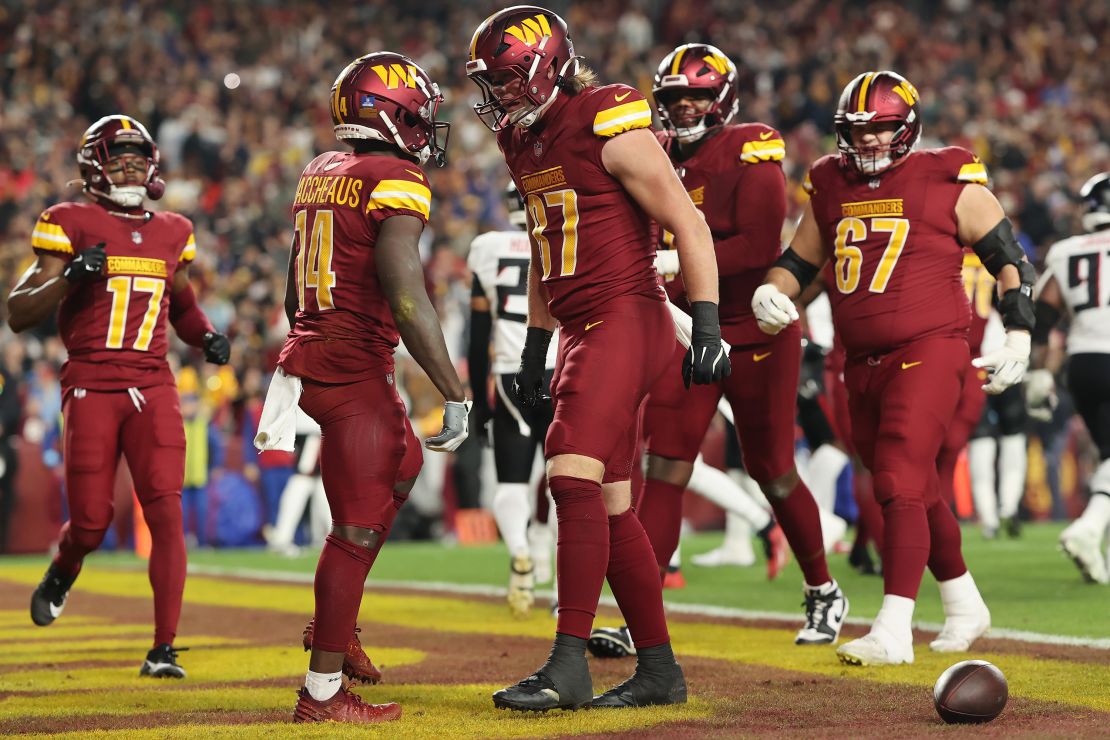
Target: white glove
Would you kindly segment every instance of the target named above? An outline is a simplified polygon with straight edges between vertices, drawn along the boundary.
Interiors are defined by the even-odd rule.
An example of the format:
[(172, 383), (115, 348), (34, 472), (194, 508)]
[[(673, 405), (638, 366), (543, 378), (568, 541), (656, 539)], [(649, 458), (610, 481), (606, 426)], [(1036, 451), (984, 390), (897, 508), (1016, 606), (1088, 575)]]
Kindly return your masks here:
[(776, 335), (791, 323), (799, 319), (799, 314), (792, 301), (773, 284), (766, 283), (759, 286), (754, 292), (752, 300), (752, 308), (759, 327), (765, 334)]
[(990, 395), (998, 395), (1008, 388), (1022, 381), (1029, 363), (1031, 343), (1030, 332), (1022, 330), (1006, 330), (1004, 346), (971, 362), (975, 368), (988, 368), (990, 372), (989, 382), (981, 388)]
[(1027, 412), (1031, 418), (1046, 422), (1050, 421), (1058, 402), (1055, 390), (1055, 381), (1051, 371), (1044, 369), (1036, 369), (1028, 372), (1025, 379), (1025, 397)]
[(463, 402), (446, 402), (444, 406), (443, 425), (442, 431), (438, 435), (426, 439), (424, 443), (426, 448), (433, 451), (448, 452), (456, 450), (467, 438), (469, 433), (468, 424), (469, 413), (472, 406), (472, 400), (467, 400)]
[(671, 279), (680, 272), (680, 262), (677, 250), (671, 249), (661, 249), (656, 252), (654, 263), (657, 273), (665, 277), (665, 279)]

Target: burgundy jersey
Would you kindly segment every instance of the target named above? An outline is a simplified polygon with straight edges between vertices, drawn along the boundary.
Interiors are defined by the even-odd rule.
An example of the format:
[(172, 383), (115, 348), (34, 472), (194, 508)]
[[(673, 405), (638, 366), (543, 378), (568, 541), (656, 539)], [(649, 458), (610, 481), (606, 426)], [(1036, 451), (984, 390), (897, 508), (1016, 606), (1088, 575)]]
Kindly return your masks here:
[(975, 252), (968, 250), (964, 253), (962, 269), (962, 279), (971, 308), (970, 315), (971, 319), (968, 340), (972, 358), (980, 356), (985, 331), (992, 309), (995, 291), (995, 279), (983, 265)]
[(293, 250), (298, 307), (295, 323), (279, 356), (279, 363), (289, 374), (326, 383), (347, 383), (384, 375), (393, 371), (393, 353), (399, 341), (399, 333), (377, 275), (375, 245), (383, 221), (391, 216), (406, 215), (428, 222), (431, 196), (423, 170), (411, 161), (383, 155), (328, 151), (310, 162), (300, 177), (292, 209), (295, 231)]
[(647, 216), (602, 164), (601, 150), (608, 138), (636, 128), (651, 128), (651, 110), (641, 93), (623, 84), (588, 88), (575, 95), (562, 93), (533, 129), (507, 128), (498, 133), (498, 141), (520, 193), (525, 198), (532, 237), (539, 246), (543, 280), (550, 296), (549, 311), (563, 323), (587, 316), (588, 312), (621, 295), (644, 295), (663, 300), (653, 267), (654, 250)]
[(187, 218), (172, 212), (150, 212), (140, 218), (114, 214), (100, 204), (75, 202), (54, 205), (42, 213), (32, 233), (33, 251), (69, 260), (84, 249), (103, 242), (108, 256), (104, 278), (73, 285), (59, 306), (59, 333), (69, 355), (61, 374), (61, 385), (96, 390), (118, 390), (175, 382), (166, 359), (168, 344), (166, 327), (173, 275), (179, 265), (192, 261), (196, 249), (192, 224)]
[[(718, 266), (722, 337), (732, 345), (763, 344), (768, 339), (755, 322), (751, 306), (752, 296), (781, 252), (781, 235), (786, 209), (785, 179), (780, 165), (785, 155), (785, 143), (780, 133), (760, 122), (724, 126), (703, 143), (692, 157), (677, 161), (677, 147), (672, 144), (670, 151), (677, 172), (693, 202), (703, 213), (713, 235)], [(663, 231), (663, 246), (671, 247), (673, 236)], [(668, 136), (657, 134), (662, 143)]]
[(957, 237), (956, 201), (966, 183), (986, 183), (985, 167), (967, 150), (956, 147), (911, 152), (900, 165), (873, 178), (843, 168), (837, 155), (828, 155), (813, 164), (805, 185), (812, 197), (812, 206), (826, 252), (833, 261), (833, 279), (828, 288), (835, 325), (849, 356), (883, 353), (922, 338), (940, 336), (966, 337), (969, 324), (969, 306), (961, 275), (964, 251)]

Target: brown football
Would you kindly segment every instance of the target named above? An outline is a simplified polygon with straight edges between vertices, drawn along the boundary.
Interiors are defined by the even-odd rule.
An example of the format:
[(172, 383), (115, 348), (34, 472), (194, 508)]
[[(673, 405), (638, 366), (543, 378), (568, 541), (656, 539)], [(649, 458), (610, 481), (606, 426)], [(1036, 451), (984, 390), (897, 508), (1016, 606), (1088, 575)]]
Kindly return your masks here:
[(1002, 672), (991, 663), (980, 660), (969, 660), (952, 665), (937, 680), (933, 693), (935, 709), (945, 723), (982, 723), (992, 721), (1003, 711), (1008, 699), (1008, 683)]

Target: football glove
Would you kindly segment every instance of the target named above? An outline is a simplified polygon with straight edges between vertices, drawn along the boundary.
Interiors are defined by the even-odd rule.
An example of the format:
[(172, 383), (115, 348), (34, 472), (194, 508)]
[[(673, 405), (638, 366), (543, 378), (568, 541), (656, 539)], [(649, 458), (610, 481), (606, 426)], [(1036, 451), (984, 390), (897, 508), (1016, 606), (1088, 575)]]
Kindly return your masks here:
[(654, 262), (654, 266), (658, 274), (664, 277), (665, 280), (673, 279), (680, 271), (680, 263), (677, 249), (661, 249), (656, 252)]
[(754, 292), (752, 300), (752, 308), (759, 327), (765, 334), (776, 335), (791, 323), (799, 319), (799, 314), (792, 301), (773, 284), (766, 283), (759, 286)]
[(1028, 372), (1025, 379), (1025, 398), (1028, 416), (1040, 421), (1047, 422), (1051, 420), (1058, 401), (1055, 389), (1055, 381), (1051, 371), (1044, 369), (1036, 369)]
[(224, 334), (217, 332), (206, 332), (203, 338), (205, 357), (206, 361), (218, 365), (224, 365), (228, 363), (230, 356), (231, 346), (229, 340)]
[(717, 304), (706, 301), (692, 302), (692, 329), (690, 346), (684, 359), (682, 369), (684, 384), (687, 389), (693, 384), (703, 385), (714, 383), (731, 374), (731, 364), (722, 344)]
[(989, 382), (981, 387), (987, 394), (998, 395), (1008, 388), (1022, 381), (1029, 363), (1031, 343), (1030, 332), (1022, 330), (1007, 330), (1005, 336), (1005, 342), (1000, 348), (972, 361), (972, 365), (977, 368), (986, 368), (990, 371)]
[(100, 277), (101, 272), (107, 261), (107, 257), (105, 249), (106, 243), (100, 242), (94, 246), (83, 249), (67, 264), (63, 271), (63, 275), (67, 281), (74, 284)]
[(519, 403), (525, 407), (533, 407), (550, 400), (545, 384), (545, 367), (548, 348), (553, 332), (537, 327), (528, 327), (525, 345), (522, 354), (520, 367), (513, 381), (513, 392)]
[(469, 399), (463, 402), (455, 402), (449, 401), (444, 404), (443, 423), (442, 431), (438, 435), (426, 439), (424, 443), (426, 448), (433, 451), (448, 452), (454, 451), (466, 440), (469, 435), (468, 417), (472, 403)]

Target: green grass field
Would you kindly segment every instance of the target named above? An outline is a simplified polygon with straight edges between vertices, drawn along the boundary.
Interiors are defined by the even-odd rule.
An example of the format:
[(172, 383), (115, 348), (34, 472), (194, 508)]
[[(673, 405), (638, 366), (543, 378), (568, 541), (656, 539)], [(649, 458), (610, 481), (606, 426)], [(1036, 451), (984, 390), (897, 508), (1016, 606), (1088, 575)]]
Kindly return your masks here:
[[(1055, 549), (1062, 524), (1027, 525), (1021, 539), (984, 541), (973, 526), (964, 529), (964, 553), (969, 566), (991, 610), (994, 628), (1063, 636), (1110, 639), (1110, 590), (1084, 583), (1073, 564)], [(668, 603), (695, 604), (764, 612), (799, 613), (801, 573), (793, 561), (779, 579), (768, 583), (762, 563), (750, 568), (699, 568), (688, 563), (688, 556), (714, 548), (721, 540), (720, 532), (688, 536), (682, 541), (688, 587), (664, 592)], [(372, 582), (443, 583), (500, 587), (506, 585), (507, 561), (502, 546), (461, 547), (430, 543), (397, 542), (386, 545), (369, 578)], [(317, 553), (308, 549), (297, 558), (280, 557), (258, 550), (202, 550), (190, 553), (190, 563), (208, 572), (252, 570), (310, 575), (315, 569)], [(844, 556), (831, 555), (830, 567), (851, 600), (850, 618), (871, 620), (882, 600), (881, 578), (859, 576), (849, 567)], [(922, 585), (915, 617), (919, 622), (938, 623), (943, 620), (938, 592), (928, 573)], [(89, 564), (139, 565), (139, 560), (125, 553), (95, 554)], [(10, 563), (26, 563), (29, 558), (7, 558)]]

